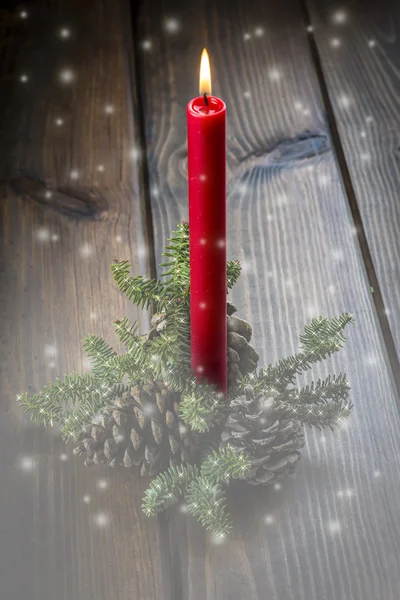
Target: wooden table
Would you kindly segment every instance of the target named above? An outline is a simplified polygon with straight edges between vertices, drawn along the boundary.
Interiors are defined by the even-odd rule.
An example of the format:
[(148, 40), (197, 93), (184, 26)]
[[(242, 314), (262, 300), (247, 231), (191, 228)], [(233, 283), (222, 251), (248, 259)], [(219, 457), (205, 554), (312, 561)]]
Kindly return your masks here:
[[(387, 0), (376, 3), (351, 0), (336, 9), (326, 0), (217, 1), (154, 0), (137, 5), (126, 0), (42, 0), (22, 5), (9, 1), (0, 13), (1, 332), (0, 505), (0, 592), (5, 600), (289, 600), (397, 600), (400, 596), (400, 426), (399, 414), (400, 281), (399, 140), (400, 9)], [(213, 91), (228, 103), (228, 257), (240, 259), (244, 271), (232, 295), (240, 316), (251, 322), (261, 365), (297, 350), (300, 328), (314, 316), (353, 312), (357, 323), (349, 330), (347, 348), (313, 373), (315, 377), (342, 370), (348, 373), (355, 407), (347, 427), (334, 433), (307, 431), (307, 443), (298, 472), (279, 489), (236, 491), (229, 497), (236, 530), (230, 541), (216, 546), (193, 520), (176, 510), (158, 519), (147, 519), (139, 509), (147, 481), (104, 468), (87, 469), (54, 432), (30, 425), (15, 402), (16, 393), (35, 391), (57, 375), (88, 369), (80, 342), (91, 331), (115, 343), (111, 321), (127, 313), (147, 330), (150, 315), (134, 309), (115, 289), (108, 269), (114, 258), (131, 260), (134, 272), (155, 276), (165, 242), (180, 220), (187, 218), (185, 105), (196, 94), (198, 61), (204, 45), (212, 58)]]

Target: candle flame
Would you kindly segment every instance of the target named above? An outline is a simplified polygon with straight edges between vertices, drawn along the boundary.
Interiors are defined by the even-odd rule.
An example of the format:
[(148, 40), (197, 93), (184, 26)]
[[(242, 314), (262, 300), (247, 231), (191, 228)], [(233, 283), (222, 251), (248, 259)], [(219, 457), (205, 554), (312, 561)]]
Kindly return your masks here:
[(211, 77), (209, 57), (207, 50), (204, 47), (201, 57), (200, 71), (199, 88), (199, 92), (202, 97), (205, 94), (211, 95), (212, 88), (211, 85)]

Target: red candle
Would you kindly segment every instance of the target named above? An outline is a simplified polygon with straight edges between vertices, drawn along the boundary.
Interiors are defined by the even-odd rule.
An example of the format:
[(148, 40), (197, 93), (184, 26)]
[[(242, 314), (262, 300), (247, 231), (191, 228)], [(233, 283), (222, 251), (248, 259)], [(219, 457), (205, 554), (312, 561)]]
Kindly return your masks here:
[(198, 379), (205, 378), (227, 397), (227, 318), (226, 307), (227, 297), (226, 274), (226, 106), (222, 100), (211, 95), (211, 82), (209, 61), (207, 51), (203, 50), (200, 72), (200, 96), (190, 101), (187, 107), (189, 217), (190, 255), (190, 321), (191, 343), (191, 365)]

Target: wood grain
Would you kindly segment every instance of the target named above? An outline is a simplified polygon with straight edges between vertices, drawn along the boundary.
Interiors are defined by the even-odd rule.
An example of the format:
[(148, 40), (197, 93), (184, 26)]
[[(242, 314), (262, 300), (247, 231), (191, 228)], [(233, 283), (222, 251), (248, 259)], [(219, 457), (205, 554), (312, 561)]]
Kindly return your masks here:
[[(148, 315), (135, 309), (121, 297), (112, 281), (109, 266), (115, 258), (132, 260), (134, 273), (150, 273), (143, 205), (140, 200), (140, 164), (131, 158), (137, 157), (137, 134), (133, 113), (129, 3), (124, 1), (68, 2), (60, 1), (27, 3), (28, 19), (20, 20), (15, 2), (2, 14), (1, 77), (1, 343), (0, 494), (0, 596), (9, 600), (121, 599), (152, 600), (172, 597), (157, 523), (144, 517), (139, 506), (147, 482), (134, 475), (103, 468), (88, 470), (54, 431), (46, 431), (29, 424), (16, 404), (15, 395), (27, 391), (34, 393), (44, 384), (67, 371), (87, 369), (80, 342), (89, 333), (101, 334), (115, 346), (112, 320), (127, 313), (148, 327)], [(60, 75), (70, 69), (72, 81), (60, 82)], [(61, 27), (71, 30), (68, 39), (60, 38)], [(30, 77), (25, 83), (19, 79), (21, 73)]]
[(397, 189), (400, 176), (398, 123), (399, 119), (400, 66), (399, 55), (400, 7), (395, 3), (385, 1), (381, 3), (348, 1), (339, 13), (333, 9), (329, 1), (315, 2), (311, 0), (308, 4), (315, 37), (327, 86), (363, 224), (383, 298), (387, 315), (398, 354), (400, 350), (400, 296), (397, 283), (400, 275), (399, 243), (400, 217)]
[(356, 313), (356, 325), (350, 330), (347, 350), (314, 371), (314, 376), (345, 370), (350, 378), (355, 409), (348, 426), (334, 433), (307, 432), (307, 447), (295, 478), (285, 481), (281, 489), (235, 489), (230, 498), (235, 526), (234, 538), (218, 546), (178, 509), (171, 519), (171, 553), (181, 580), (181, 597), (190, 600), (260, 600), (264, 598), (306, 600), (349, 598), (353, 600), (395, 600), (399, 594), (398, 560), (399, 546), (399, 415), (384, 346), (341, 179), (333, 152), (316, 143), (313, 158), (299, 146), (299, 134), (327, 130), (321, 98), (310, 54), (300, 6), (291, 0), (262, 4), (253, 0), (212, 3), (173, 1), (143, 5), (139, 25), (142, 36), (142, 89), (151, 179), (157, 262), (165, 239), (187, 213), (185, 158), (185, 104), (197, 92), (197, 71), (201, 49), (207, 45), (212, 61), (213, 91), (228, 103), (228, 257), (240, 259), (244, 268), (240, 282), (232, 295), (240, 315), (251, 322), (261, 365), (297, 350), (297, 335), (304, 323), (317, 314), (332, 316), (344, 310)]

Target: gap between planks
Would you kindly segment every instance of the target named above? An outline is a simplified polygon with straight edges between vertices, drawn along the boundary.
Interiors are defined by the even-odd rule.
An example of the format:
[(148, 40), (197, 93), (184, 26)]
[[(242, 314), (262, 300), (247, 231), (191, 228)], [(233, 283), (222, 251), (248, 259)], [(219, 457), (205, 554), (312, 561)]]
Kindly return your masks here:
[(298, 0), (304, 17), (305, 30), (308, 34), (308, 41), (311, 57), (315, 70), (322, 98), (326, 113), (326, 117), (332, 141), (332, 148), (335, 154), (340, 173), (342, 177), (345, 195), (348, 201), (351, 216), (355, 227), (357, 239), (372, 295), (377, 316), (382, 335), (384, 345), (386, 349), (393, 379), (395, 384), (397, 393), (396, 398), (400, 408), (400, 362), (392, 334), (383, 297), (374, 265), (371, 252), (363, 224), (356, 194), (345, 155), (337, 123), (324, 74), (321, 59), (313, 31), (308, 29), (311, 25), (311, 19), (306, 0)]

